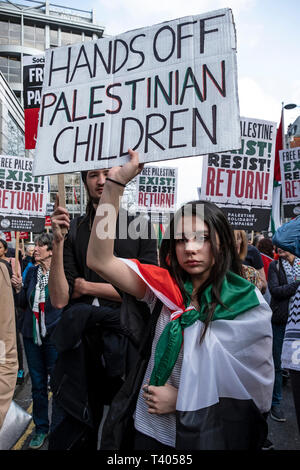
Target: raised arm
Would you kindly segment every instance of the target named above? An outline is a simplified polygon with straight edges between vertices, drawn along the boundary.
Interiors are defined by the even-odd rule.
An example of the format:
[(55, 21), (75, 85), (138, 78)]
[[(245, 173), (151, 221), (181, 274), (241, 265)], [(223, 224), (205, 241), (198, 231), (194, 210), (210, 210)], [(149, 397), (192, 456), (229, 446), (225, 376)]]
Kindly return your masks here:
[(53, 234), (53, 246), (51, 264), (48, 286), (49, 290), (49, 293), (52, 305), (57, 308), (62, 308), (69, 303), (69, 286), (65, 275), (63, 259), (64, 237), (62, 232), (62, 228), (69, 229), (70, 223), (70, 219), (68, 211), (64, 208), (59, 206), (59, 200), (57, 194), (54, 211), (51, 218)]
[(138, 153), (129, 149), (130, 161), (121, 167), (114, 167), (109, 170), (102, 195), (96, 213), (89, 242), (87, 254), (87, 264), (89, 268), (96, 272), (103, 278), (121, 290), (130, 294), (139, 299), (144, 297), (145, 291), (145, 285), (141, 279), (124, 263), (113, 254), (116, 224), (120, 200), (124, 190), (124, 186), (141, 171), (142, 167), (139, 163)]

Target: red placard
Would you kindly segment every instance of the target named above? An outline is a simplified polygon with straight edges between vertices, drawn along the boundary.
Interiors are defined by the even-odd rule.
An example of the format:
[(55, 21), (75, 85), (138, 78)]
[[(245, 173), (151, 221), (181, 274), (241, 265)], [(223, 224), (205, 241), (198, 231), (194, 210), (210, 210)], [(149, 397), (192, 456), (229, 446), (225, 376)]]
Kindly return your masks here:
[(25, 149), (34, 149), (36, 145), (37, 130), (38, 126), (39, 108), (30, 108), (24, 110), (25, 120)]
[(51, 225), (51, 216), (46, 216), (45, 219), (45, 227), (51, 227), (52, 223)]
[(12, 238), (11, 237), (11, 232), (2, 232), (4, 233), (6, 242), (11, 242)]
[[(27, 239), (29, 238), (29, 234), (28, 232), (24, 232), (20, 231), (19, 234), (19, 239)], [(17, 231), (16, 233), (15, 231), (15, 237), (16, 235)]]

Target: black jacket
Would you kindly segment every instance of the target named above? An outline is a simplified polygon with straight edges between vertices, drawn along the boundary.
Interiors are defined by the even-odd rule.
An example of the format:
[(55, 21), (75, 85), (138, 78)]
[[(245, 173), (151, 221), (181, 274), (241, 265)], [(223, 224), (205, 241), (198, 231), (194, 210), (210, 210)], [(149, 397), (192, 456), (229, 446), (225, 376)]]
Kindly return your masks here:
[[(101, 411), (101, 406), (105, 400), (108, 384), (103, 385), (103, 374), (105, 373), (101, 357), (104, 352), (103, 330), (114, 333), (115, 340), (120, 342), (124, 339), (121, 331), (118, 310), (107, 307), (101, 308), (81, 303), (77, 303), (66, 309), (62, 318), (51, 337), (59, 354), (55, 367), (55, 372), (51, 378), (51, 387), (55, 398), (68, 414), (72, 415), (76, 419), (92, 427), (97, 424), (95, 412), (97, 406)], [(120, 361), (113, 355), (107, 354), (106, 359), (109, 363), (112, 376), (120, 376)]]
[[(91, 230), (92, 221), (87, 215), (72, 219), (69, 232), (64, 244), (64, 268), (69, 287), (70, 300), (72, 295), (74, 286), (74, 282), (77, 277), (81, 277), (90, 282), (106, 282), (96, 273), (87, 267), (86, 261), (87, 251)], [(133, 220), (133, 216), (129, 216), (124, 210), (120, 209), (120, 214), (117, 222), (116, 233), (116, 237), (114, 245), (114, 252), (116, 256), (129, 259), (137, 259), (142, 263), (157, 265), (157, 242), (153, 228), (149, 221), (145, 220), (142, 237), (135, 240), (127, 236), (128, 226)], [(105, 299), (101, 299), (100, 304), (120, 308), (119, 302), (114, 302)], [(71, 303), (81, 302), (92, 303), (94, 297), (85, 296)], [(155, 237), (151, 239), (151, 229)], [(124, 230), (123, 223), (127, 223)]]
[[(127, 341), (127, 336), (131, 331), (131, 327), (126, 327), (126, 320), (133, 310), (137, 316), (149, 315), (149, 309), (143, 304), (143, 312), (140, 304), (131, 296), (120, 293), (124, 297), (122, 303), (99, 299), (100, 307), (91, 306), (94, 297), (84, 296), (70, 302), (63, 312), (61, 320), (56, 329), (52, 338), (59, 352), (58, 359), (53, 372), (51, 382), (54, 397), (67, 413), (81, 423), (97, 429), (101, 418), (103, 403), (109, 403), (121, 384), (119, 377), (127, 373), (128, 359), (132, 364), (135, 359), (137, 344)], [(86, 266), (87, 249), (90, 235), (91, 221), (86, 215), (72, 220), (69, 232), (64, 244), (64, 265), (65, 273), (69, 286), (69, 294), (71, 299), (75, 277), (82, 277), (89, 282), (107, 282)], [(147, 237), (135, 239), (119, 238), (118, 224), (114, 248), (115, 253), (118, 257), (139, 259), (143, 263), (157, 264), (157, 238), (149, 239)], [(151, 231), (151, 225), (147, 220), (144, 229)], [(124, 328), (120, 335), (120, 313)], [(134, 218), (130, 217), (127, 221), (127, 226)], [(120, 210), (121, 220), (125, 213)], [(132, 341), (135, 339), (133, 330)]]
[(289, 284), (288, 283), (281, 259), (271, 262), (269, 266), (268, 277), (268, 285), (271, 296), (270, 306), (273, 312), (272, 319), (272, 323), (277, 324), (286, 324), (288, 316), (289, 310), (289, 303), (290, 297), (294, 295), (299, 285), (299, 281), (295, 281)]

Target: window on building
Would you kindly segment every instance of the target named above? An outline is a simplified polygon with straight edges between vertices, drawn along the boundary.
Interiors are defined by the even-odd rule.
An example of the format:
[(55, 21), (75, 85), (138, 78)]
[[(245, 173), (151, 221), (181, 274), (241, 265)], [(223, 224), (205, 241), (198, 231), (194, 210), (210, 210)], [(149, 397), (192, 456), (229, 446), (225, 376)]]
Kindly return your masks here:
[(81, 32), (77, 33), (79, 32), (72, 32), (72, 42), (73, 44), (77, 43), (82, 42), (82, 34)]
[(31, 47), (41, 50), (45, 50), (45, 32), (44, 28), (34, 24), (24, 24), (24, 46)]
[(5, 20), (0, 20), (0, 44), (12, 44), (17, 45), (21, 44), (21, 27), (20, 22), (19, 24), (17, 20), (11, 20), (3, 21)]
[(80, 32), (63, 29), (62, 28), (61, 35), (61, 45), (69, 45), (74, 44), (80, 42), (82, 42), (82, 33)]
[(17, 83), (21, 81), (21, 67), (20, 58), (16, 56), (9, 55), (9, 56), (4, 55), (0, 55), (0, 69), (3, 74), (7, 80), (9, 82), (13, 83)]
[(53, 28), (51, 25), (50, 32), (50, 48), (59, 46), (58, 45), (58, 30)]
[(63, 30), (61, 32), (61, 45), (68, 45), (72, 44), (72, 36), (71, 32), (70, 32)]

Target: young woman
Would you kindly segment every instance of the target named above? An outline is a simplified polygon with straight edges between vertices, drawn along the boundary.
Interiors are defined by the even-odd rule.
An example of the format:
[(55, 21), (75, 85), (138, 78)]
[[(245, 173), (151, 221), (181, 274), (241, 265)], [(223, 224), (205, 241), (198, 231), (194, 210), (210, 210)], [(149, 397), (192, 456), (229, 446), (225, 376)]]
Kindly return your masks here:
[[(18, 292), (17, 303), (23, 310), (23, 316), (21, 329), (28, 367), (32, 384), (33, 414), (33, 419), (35, 426), (35, 432), (29, 444), (30, 449), (39, 449), (44, 443), (49, 431), (48, 404), (48, 390), (47, 386), (48, 376), (51, 372), (57, 358), (57, 352), (50, 338), (53, 331), (61, 316), (61, 309), (57, 309), (52, 306), (48, 290), (48, 281), (51, 264), (53, 238), (51, 234), (46, 234), (42, 233), (35, 238), (35, 246), (34, 255), (37, 265), (30, 268), (26, 277), (24, 284), (22, 286), (22, 277), (13, 276)], [(60, 419), (60, 413), (53, 405), (51, 427), (54, 427), (56, 420)]]
[[(152, 343), (137, 394), (133, 390), (127, 396), (138, 396), (134, 407), (135, 449), (254, 449), (260, 448), (266, 436), (266, 423), (261, 413), (269, 411), (271, 401), (273, 381), (271, 311), (258, 290), (254, 286), (239, 276), (239, 264), (232, 230), (222, 212), (213, 204), (206, 202), (188, 204), (173, 218), (168, 235), (163, 240), (160, 251), (160, 267), (142, 265), (135, 260), (118, 259), (113, 255), (114, 227), (123, 187), (141, 171), (137, 152), (129, 150), (130, 161), (123, 166), (110, 169), (96, 214), (89, 243), (87, 258), (87, 265), (118, 288), (148, 303), (153, 312), (158, 298), (163, 304), (156, 323)], [(104, 431), (102, 448), (117, 449), (121, 444), (120, 431), (115, 429), (126, 406), (118, 406), (118, 400), (123, 399), (121, 389), (111, 407)]]

